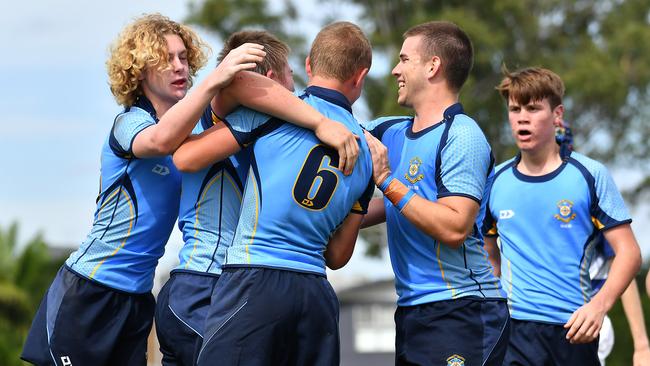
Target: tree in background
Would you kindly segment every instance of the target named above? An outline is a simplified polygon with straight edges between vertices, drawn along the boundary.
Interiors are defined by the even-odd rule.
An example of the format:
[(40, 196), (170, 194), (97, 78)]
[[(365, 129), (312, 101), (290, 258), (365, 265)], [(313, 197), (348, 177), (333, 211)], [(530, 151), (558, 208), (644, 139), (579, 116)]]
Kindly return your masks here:
[[(562, 77), (566, 85), (565, 114), (573, 129), (580, 151), (608, 164), (614, 164), (642, 172), (641, 181), (626, 193), (632, 205), (644, 194), (650, 192), (650, 128), (650, 57), (650, 2), (646, 0), (487, 0), (481, 1), (443, 0), (329, 0), (318, 9), (306, 9), (302, 1), (284, 0), (272, 7), (267, 0), (194, 0), (190, 5), (190, 22), (203, 26), (224, 38), (232, 32), (248, 27), (264, 28), (289, 41), (294, 51), (294, 57), (301, 65), (307, 52), (302, 30), (298, 25), (301, 17), (319, 10), (324, 24), (335, 19), (349, 19), (349, 15), (342, 12), (352, 4), (360, 11), (358, 22), (371, 38), (376, 60), (382, 57), (390, 61), (391, 68), (395, 64), (402, 41), (402, 33), (411, 26), (430, 20), (448, 20), (456, 23), (466, 31), (473, 41), (475, 52), (474, 68), (461, 94), (461, 101), (468, 113), (478, 121), (492, 146), (497, 162), (502, 162), (517, 152), (507, 124), (507, 114), (504, 102), (493, 88), (501, 81), (503, 65), (512, 70), (527, 66), (541, 66), (552, 69)], [(397, 88), (394, 77), (387, 75), (366, 78), (365, 99), (372, 116), (411, 113), (396, 104)], [(382, 253), (376, 241), (380, 235), (371, 229), (361, 232), (370, 244), (366, 251), (371, 254)]]
[(50, 251), (39, 234), (20, 247), (17, 241), (18, 225), (14, 223), (5, 229), (0, 227), (0, 280), (0, 364), (8, 366), (23, 364), (19, 359), (22, 346), (33, 317), (45, 292), (66, 257), (52, 258)]
[[(359, 23), (370, 36), (376, 55), (382, 55), (395, 63), (402, 40), (402, 33), (411, 26), (428, 20), (443, 19), (457, 23), (469, 34), (475, 46), (475, 66), (460, 98), (465, 108), (480, 124), (492, 145), (497, 161), (504, 161), (516, 151), (507, 126), (507, 117), (504, 103), (494, 89), (502, 77), (501, 69), (504, 64), (510, 69), (535, 65), (550, 68), (562, 76), (567, 88), (565, 115), (576, 133), (576, 142), (583, 152), (607, 163), (625, 162), (624, 166), (650, 172), (650, 123), (645, 122), (650, 116), (650, 24), (650, 3), (646, 0), (490, 0), (469, 2), (460, 0), (351, 0), (347, 1), (331, 0), (319, 9), (326, 13), (323, 22), (331, 21), (341, 4), (354, 4), (360, 8)], [(295, 51), (305, 55), (305, 44), (300, 35), (303, 30), (297, 28), (287, 31), (303, 13), (312, 12), (316, 9), (304, 9), (299, 1), (284, 0), (275, 13), (267, 0), (208, 0), (200, 2), (195, 0), (191, 5), (189, 21), (206, 27), (223, 37), (244, 27), (264, 28), (291, 42)], [(373, 116), (406, 113), (396, 102), (397, 87), (393, 76), (386, 75), (369, 79), (366, 84), (366, 101)], [(639, 194), (650, 188), (650, 175), (646, 175), (633, 191)], [(349, 14), (339, 14), (338, 18), (345, 19)]]

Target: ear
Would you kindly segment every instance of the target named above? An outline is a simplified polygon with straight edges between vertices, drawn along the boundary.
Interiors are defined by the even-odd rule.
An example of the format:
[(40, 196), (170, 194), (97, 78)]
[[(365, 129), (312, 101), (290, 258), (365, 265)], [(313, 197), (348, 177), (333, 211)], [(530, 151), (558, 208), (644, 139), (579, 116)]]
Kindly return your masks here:
[(275, 74), (272, 69), (270, 69), (266, 72), (265, 76), (270, 79), (274, 80)]
[(307, 74), (308, 78), (312, 78), (312, 73), (310, 63), (310, 58), (308, 55), (305, 60), (305, 70)]
[(356, 74), (353, 77), (353, 83), (355, 87), (360, 86), (358, 85), (363, 85), (364, 79), (367, 75), (369, 71), (369, 68), (364, 68), (359, 70), (358, 70)]
[(553, 124), (556, 127), (565, 127), (564, 124), (563, 120), (564, 106), (561, 104), (554, 108), (553, 113), (554, 117)]
[(440, 72), (441, 68), (442, 61), (441, 60), (438, 56), (433, 56), (429, 61), (429, 68), (427, 71), (427, 77), (430, 79), (437, 75)]

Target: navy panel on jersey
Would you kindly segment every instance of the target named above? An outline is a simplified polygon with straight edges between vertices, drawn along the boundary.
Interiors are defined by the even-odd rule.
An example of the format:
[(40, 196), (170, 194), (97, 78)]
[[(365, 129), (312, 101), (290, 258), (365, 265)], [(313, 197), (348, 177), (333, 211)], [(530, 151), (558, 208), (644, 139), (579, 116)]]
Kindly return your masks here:
[(160, 346), (160, 350), (163, 355), (162, 363), (166, 366), (191, 366), (195, 364), (195, 357), (202, 342), (206, 317), (210, 304), (210, 299), (219, 277), (219, 276), (176, 271), (171, 274), (170, 278), (160, 291), (157, 299), (155, 319), (156, 323), (156, 332)]
[(489, 144), (477, 123), (464, 113), (461, 104), (453, 104), (444, 113), (444, 120), (421, 131), (413, 132), (413, 117), (384, 117), (368, 123), (363, 126), (387, 146), (389, 160), (393, 176), (404, 184), (416, 194), (432, 202), (444, 197), (455, 196), (465, 197), (481, 203), (481, 207), (477, 216), (474, 229), (460, 247), (456, 249), (437, 241), (419, 229), (399, 212), (388, 199), (384, 200), (386, 215), (388, 242), (392, 266), (395, 273), (399, 305), (406, 306), (470, 296), (501, 299), (504, 295), (488, 261), (480, 230), (485, 210), (485, 197), (493, 172), (493, 161)]
[(180, 175), (169, 156), (140, 159), (134, 156), (131, 149), (133, 141), (142, 130), (158, 122), (152, 104), (142, 95), (135, 104), (117, 116), (110, 134), (103, 146), (101, 156), (101, 188), (97, 203), (92, 229), (77, 251), (72, 254), (65, 263), (75, 272), (113, 288), (134, 293), (146, 293), (152, 290), (155, 268), (161, 256), (178, 214), (180, 190)]
[(64, 266), (59, 271), (42, 302), (28, 335), (21, 358), (38, 365), (55, 365), (59, 366), (76, 365), (146, 365), (147, 340), (153, 323), (154, 299), (151, 294), (132, 294), (112, 289), (78, 275)]
[[(277, 124), (277, 120), (259, 113), (241, 108), (228, 116), (226, 123), (236, 130), (242, 145), (254, 141), (250, 170), (248, 175), (239, 222), (232, 246), (227, 249), (226, 266), (263, 266), (321, 274), (325, 274), (325, 261), (323, 253), (332, 233), (344, 220), (349, 213), (364, 213), (372, 191), (368, 189), (372, 176), (371, 156), (365, 139), (359, 139), (360, 150), (358, 160), (351, 175), (346, 177), (338, 168), (338, 155), (336, 151), (321, 144), (312, 131), (287, 123)], [(309, 86), (303, 99), (328, 118), (341, 122), (352, 132), (361, 136), (363, 131), (350, 111), (350, 104), (342, 94), (333, 90)]]
[[(345, 177), (337, 167), (338, 156), (335, 150), (324, 147), (310, 131), (242, 108), (228, 116), (226, 122), (242, 146), (255, 142), (239, 222), (233, 243), (227, 250), (224, 271), (213, 294), (202, 350), (198, 357), (198, 365), (213, 364), (217, 359), (221, 365), (272, 365), (287, 364), (310, 365), (339, 365), (338, 304), (335, 294), (325, 277), (325, 261), (323, 254), (332, 233), (344, 220), (347, 215), (365, 212), (370, 192), (368, 186), (372, 176), (371, 156), (365, 139), (359, 140), (360, 155), (352, 175)], [(357, 135), (362, 135), (362, 130), (352, 115), (350, 104), (341, 93), (324, 88), (308, 87), (304, 100), (327, 117), (340, 122)]]
[(334, 292), (325, 276), (274, 269), (256, 268), (226, 268), (223, 272), (212, 297), (212, 307), (207, 318), (204, 341), (198, 357), (198, 366), (218, 364), (222, 366), (241, 365), (252, 366), (298, 365), (329, 366), (340, 365), (338, 325), (339, 304)]
[(598, 354), (598, 339), (586, 344), (571, 344), (566, 339), (567, 330), (561, 325), (542, 323), (531, 321), (523, 321), (512, 319), (511, 324), (510, 340), (503, 365), (512, 366), (519, 366), (523, 365), (530, 366), (567, 365), (594, 366), (600, 365)]
[[(243, 187), (249, 167), (249, 149), (244, 149), (238, 153), (201, 170), (193, 173), (182, 173), (182, 189), (179, 212), (179, 227), (183, 235), (184, 244), (179, 253), (179, 264), (175, 269), (216, 274), (220, 274), (226, 251), (232, 242), (239, 217), (243, 191)], [(222, 123), (208, 106), (193, 133), (198, 134), (218, 123)]]
[(593, 240), (596, 241), (595, 252), (589, 268), (589, 273), (591, 281), (592, 293), (592, 297), (601, 289), (607, 279), (612, 262), (615, 256), (613, 249), (604, 237), (603, 233), (599, 233)]
[(497, 235), (501, 256), (501, 281), (508, 294), (512, 317), (516, 319), (562, 324), (568, 321), (572, 313), (591, 299), (592, 291), (589, 270), (598, 241), (593, 240), (601, 231), (632, 222), (622, 198), (611, 177), (603, 165), (576, 152), (571, 152), (556, 170), (543, 176), (527, 176), (517, 170), (518, 157), (499, 165), (489, 198), (487, 221), (493, 224), (484, 228), (487, 235)]
[(396, 365), (482, 365), (501, 366), (508, 342), (510, 323), (507, 306), (504, 300), (489, 300), (466, 297), (461, 299), (441, 301), (412, 306), (399, 306), (395, 313), (396, 331)]

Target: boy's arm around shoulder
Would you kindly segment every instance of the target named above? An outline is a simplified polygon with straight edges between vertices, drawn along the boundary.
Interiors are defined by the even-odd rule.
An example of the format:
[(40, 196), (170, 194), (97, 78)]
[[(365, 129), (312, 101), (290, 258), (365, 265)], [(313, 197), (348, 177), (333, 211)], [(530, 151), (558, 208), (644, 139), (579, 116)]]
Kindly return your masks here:
[(228, 112), (223, 110), (240, 104), (257, 111), (270, 115), (313, 131), (318, 139), (327, 145), (337, 150), (339, 157), (339, 169), (346, 175), (351, 174), (359, 154), (358, 136), (354, 135), (347, 127), (341, 123), (328, 118), (306, 103), (278, 83), (268, 78), (253, 72), (241, 72), (236, 76), (231, 84), (220, 92), (220, 98), (223, 98), (223, 105), (219, 105), (217, 100), (213, 104), (213, 108), (221, 113)]

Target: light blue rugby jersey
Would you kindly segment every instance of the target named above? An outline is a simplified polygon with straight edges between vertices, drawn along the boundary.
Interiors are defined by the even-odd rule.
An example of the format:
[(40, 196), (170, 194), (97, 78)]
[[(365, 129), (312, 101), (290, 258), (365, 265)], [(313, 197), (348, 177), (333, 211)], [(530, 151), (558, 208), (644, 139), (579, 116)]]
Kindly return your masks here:
[(399, 212), (388, 199), (384, 199), (386, 214), (389, 252), (396, 279), (396, 286), (399, 306), (409, 306), (469, 296), (484, 298), (504, 298), (499, 282), (493, 275), (483, 245), (483, 240), (480, 230), (485, 210), (484, 196), (493, 173), (493, 160), (490, 147), (483, 133), (474, 120), (464, 114), (461, 104), (453, 104), (444, 113), (444, 120), (424, 130), (414, 133), (412, 129), (413, 117), (384, 117), (370, 122), (364, 127), (387, 146), (392, 175), (420, 196), (434, 202), (443, 197), (462, 196), (477, 201), (481, 207), (472, 232), (458, 249), (453, 249), (437, 241), (418, 229)]
[[(330, 236), (350, 212), (364, 214), (373, 191), (371, 157), (365, 140), (360, 138), (360, 153), (352, 175), (346, 177), (337, 169), (338, 155), (335, 150), (323, 146), (315, 136), (313, 132), (245, 108), (241, 108), (227, 117), (226, 123), (242, 147), (254, 143), (251, 155), (251, 164), (245, 189), (241, 214), (233, 243), (227, 250), (225, 267), (263, 267), (283, 269), (325, 275), (325, 262), (323, 254)], [(344, 96), (337, 91), (311, 86), (305, 90), (304, 100), (327, 117), (342, 123), (360, 137), (363, 131), (352, 114), (350, 104)]]
[(560, 167), (551, 173), (541, 176), (525, 176), (516, 169), (519, 156), (499, 165), (490, 194), (484, 230), (489, 235), (497, 235), (501, 253), (501, 281), (508, 294), (511, 317), (517, 319), (562, 324), (566, 323), (574, 311), (590, 300), (592, 291), (589, 275), (589, 269), (597, 242), (592, 239), (601, 231), (632, 221), (620, 194), (606, 168), (601, 164), (576, 152), (570, 152)]
[(157, 123), (155, 111), (149, 100), (142, 95), (135, 104), (116, 117), (110, 134), (103, 146), (101, 156), (101, 186), (91, 231), (78, 249), (66, 260), (66, 265), (76, 273), (115, 289), (133, 293), (143, 293), (152, 290), (155, 267), (164, 252), (164, 247), (173, 228), (178, 213), (181, 178), (170, 156), (140, 159), (132, 154), (132, 144), (136, 135), (144, 129)]
[[(240, 212), (243, 188), (249, 166), (249, 154), (248, 149), (243, 149), (237, 154), (195, 173), (182, 173), (182, 189), (179, 214), (179, 228), (183, 234), (184, 244), (179, 253), (180, 263), (174, 271), (186, 271), (199, 273), (220, 274), (227, 247), (232, 243)], [(206, 130), (220, 121), (209, 106), (192, 133), (198, 134)]]

